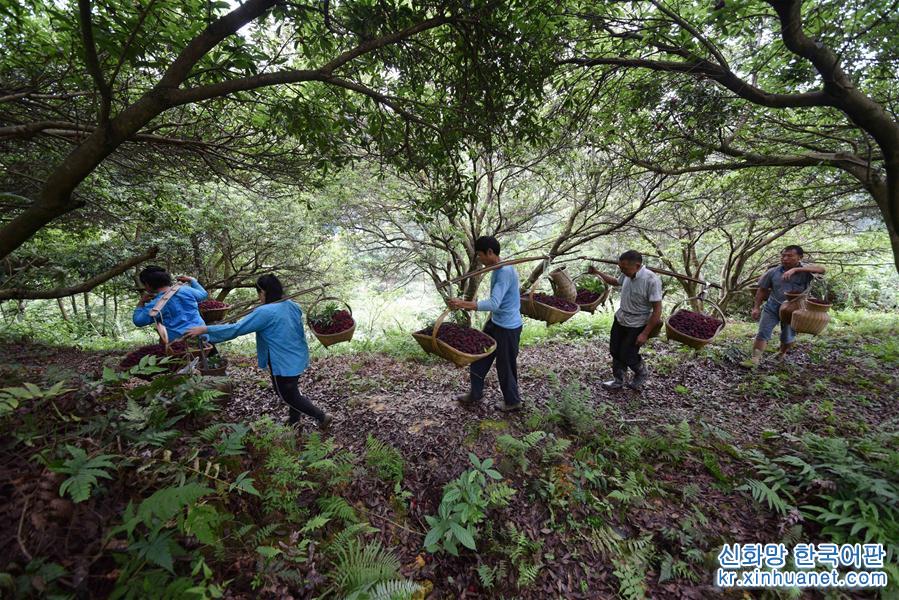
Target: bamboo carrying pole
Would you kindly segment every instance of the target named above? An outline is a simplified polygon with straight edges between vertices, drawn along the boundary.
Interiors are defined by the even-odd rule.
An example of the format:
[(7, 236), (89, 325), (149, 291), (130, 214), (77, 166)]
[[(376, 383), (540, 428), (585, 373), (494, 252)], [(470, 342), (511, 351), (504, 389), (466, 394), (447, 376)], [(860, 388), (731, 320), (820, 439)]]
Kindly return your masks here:
[(549, 256), (540, 256), (538, 257), (529, 257), (504, 261), (502, 261), (494, 265), (476, 270), (451, 280), (445, 281), (439, 284), (438, 287), (442, 288), (475, 276), (480, 275), (505, 266), (540, 260), (548, 260)]
[[(659, 274), (674, 277), (680, 279), (697, 283), (706, 286), (722, 289), (720, 285), (713, 283), (696, 279), (677, 273), (663, 269), (644, 265), (645, 267), (654, 272)], [(620, 262), (616, 260), (592, 257), (580, 256), (575, 260), (585, 260), (593, 262), (598, 262), (615, 265), (617, 266)]]
[[(289, 300), (310, 292), (321, 289), (322, 290), (331, 284), (325, 283), (314, 287), (299, 291), (272, 303), (274, 304)], [(232, 323), (251, 313), (256, 307), (252, 308), (221, 322), (221, 324)], [(184, 340), (186, 336), (182, 335), (182, 336), (170, 343), (172, 344)]]
[[(272, 304), (281, 302), (292, 299), (317, 290), (323, 290), (332, 284), (324, 283), (317, 286), (299, 291), (289, 295), (273, 303)], [(243, 311), (235, 316), (232, 316), (227, 319), (222, 321), (222, 323), (232, 323), (242, 318), (254, 310), (257, 307), (253, 307), (244, 311)]]

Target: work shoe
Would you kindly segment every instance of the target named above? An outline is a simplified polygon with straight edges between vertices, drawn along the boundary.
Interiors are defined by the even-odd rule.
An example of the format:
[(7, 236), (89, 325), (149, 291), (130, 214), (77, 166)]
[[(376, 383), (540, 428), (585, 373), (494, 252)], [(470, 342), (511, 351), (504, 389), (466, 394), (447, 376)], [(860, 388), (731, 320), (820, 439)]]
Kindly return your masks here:
[(641, 391), (649, 376), (649, 372), (644, 362), (641, 362), (638, 368), (634, 370), (635, 375), (632, 381), (626, 385), (636, 391)]
[(482, 398), (473, 398), (469, 392), (465, 394), (459, 395), (454, 398), (455, 401), (463, 405), (469, 405), (477, 403)]
[(614, 362), (612, 371), (613, 373), (613, 379), (608, 381), (602, 382), (602, 387), (607, 390), (617, 390), (623, 388), (625, 385), (625, 381), (627, 372), (626, 367)]
[(333, 417), (327, 414), (318, 422), (318, 426), (321, 431), (327, 431), (330, 427), (333, 421)]
[(514, 404), (507, 404), (503, 401), (501, 402), (497, 402), (495, 406), (496, 410), (503, 412), (509, 412), (520, 411), (522, 408), (522, 404), (521, 402)]
[(753, 369), (757, 368), (761, 363), (763, 357), (763, 353), (759, 351), (753, 351), (751, 357), (741, 362), (740, 365), (746, 368)]
[(623, 388), (626, 385), (623, 379), (616, 378), (601, 383), (602, 387), (607, 390), (615, 390)]

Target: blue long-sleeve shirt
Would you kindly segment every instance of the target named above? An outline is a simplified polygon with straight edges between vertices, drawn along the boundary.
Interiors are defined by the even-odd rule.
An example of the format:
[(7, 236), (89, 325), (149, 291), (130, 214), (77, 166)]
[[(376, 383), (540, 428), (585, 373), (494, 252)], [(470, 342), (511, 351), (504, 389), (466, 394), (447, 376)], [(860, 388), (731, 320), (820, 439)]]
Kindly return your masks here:
[(304, 331), (302, 310), (294, 301), (285, 301), (260, 306), (243, 319), (234, 324), (212, 325), (208, 327), (209, 341), (213, 343), (227, 341), (252, 332), (256, 332), (257, 360), (260, 368), (267, 368), (270, 364), (272, 373), (279, 376), (298, 376), (308, 367), (309, 353)]
[(522, 326), (522, 321), (520, 311), (520, 305), (519, 278), (516, 270), (511, 264), (492, 271), (491, 277), (491, 293), (490, 298), (477, 302), (477, 311), (491, 311), (491, 321), (497, 326), (508, 329), (515, 329)]
[[(195, 280), (191, 278), (189, 286), (182, 286), (169, 300), (161, 311), (159, 316), (168, 333), (169, 341), (174, 341), (190, 328), (196, 326), (201, 326), (205, 324), (199, 312), (198, 304), (209, 296), (206, 290)], [(153, 318), (149, 315), (152, 309), (165, 292), (159, 292), (154, 298), (141, 307), (136, 307), (132, 318), (134, 325), (140, 327), (153, 324)]]

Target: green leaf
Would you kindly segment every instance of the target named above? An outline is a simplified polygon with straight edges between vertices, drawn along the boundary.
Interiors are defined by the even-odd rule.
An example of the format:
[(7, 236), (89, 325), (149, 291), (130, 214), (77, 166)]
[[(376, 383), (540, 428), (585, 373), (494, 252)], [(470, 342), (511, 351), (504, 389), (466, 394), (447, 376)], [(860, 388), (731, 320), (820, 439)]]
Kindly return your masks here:
[(188, 533), (192, 534), (202, 543), (210, 545), (216, 544), (219, 541), (218, 532), (219, 527), (224, 517), (215, 507), (208, 505), (199, 505), (191, 508), (185, 521), (185, 529)]
[[(430, 548), (438, 543), (446, 532), (446, 528), (441, 525), (439, 526), (435, 526), (428, 532), (426, 536), (423, 544), (426, 548)], [(436, 520), (431, 517), (429, 518), (432, 519), (436, 522)]]
[(248, 478), (249, 471), (245, 471), (239, 475), (233, 483), (229, 487), (229, 491), (237, 490), (246, 493), (257, 496), (260, 496), (260, 492), (253, 486), (254, 479), (249, 477)]
[(114, 455), (100, 455), (89, 458), (84, 450), (78, 447), (67, 445), (66, 447), (72, 458), (66, 460), (59, 466), (50, 466), (51, 471), (71, 475), (60, 484), (59, 492), (60, 496), (70, 495), (74, 502), (79, 503), (88, 499), (92, 490), (98, 483), (98, 478), (112, 479), (112, 476), (104, 470), (116, 467), (111, 461)]
[(165, 523), (183, 509), (214, 490), (196, 483), (189, 483), (182, 486), (165, 488), (157, 491), (141, 503), (137, 512), (137, 519), (150, 526), (155, 518)]
[(167, 531), (159, 534), (148, 540), (141, 540), (131, 546), (132, 550), (136, 551), (140, 556), (174, 574), (173, 563), (174, 556), (183, 552), (179, 545), (169, 538), (175, 532)]
[(455, 521), (451, 521), (449, 524), (451, 530), (457, 539), (466, 547), (473, 550), (476, 550), (476, 546), (474, 538), (467, 528), (463, 527)]
[(257, 546), (256, 552), (262, 556), (270, 559), (282, 553), (280, 549), (270, 546)]

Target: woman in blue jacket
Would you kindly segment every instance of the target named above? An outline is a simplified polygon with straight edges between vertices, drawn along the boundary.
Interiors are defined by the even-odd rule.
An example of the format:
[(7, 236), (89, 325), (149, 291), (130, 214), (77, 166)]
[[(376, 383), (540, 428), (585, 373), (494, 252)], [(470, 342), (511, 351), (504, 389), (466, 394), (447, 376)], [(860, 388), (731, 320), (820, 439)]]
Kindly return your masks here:
[[(170, 342), (179, 339), (189, 328), (204, 324), (199, 312), (198, 304), (207, 298), (208, 294), (195, 278), (182, 276), (177, 281), (188, 284), (180, 288), (167, 302), (157, 317), (165, 328)], [(146, 291), (133, 313), (133, 323), (139, 327), (152, 325), (155, 319), (149, 314), (157, 302), (173, 286), (172, 276), (161, 267), (150, 266), (140, 271), (139, 278)]]
[(192, 327), (186, 334), (191, 337), (207, 334), (211, 343), (227, 341), (252, 332), (256, 332), (257, 360), (260, 368), (268, 368), (274, 389), (280, 398), (290, 406), (289, 424), (293, 425), (299, 421), (301, 412), (316, 419), (320, 428), (327, 428), (333, 419), (314, 405), (298, 390), (298, 379), (308, 366), (309, 353), (304, 331), (302, 310), (295, 302), (283, 299), (283, 286), (275, 275), (264, 275), (257, 280), (256, 287), (261, 305), (252, 311), (248, 316), (234, 324), (226, 324)]

